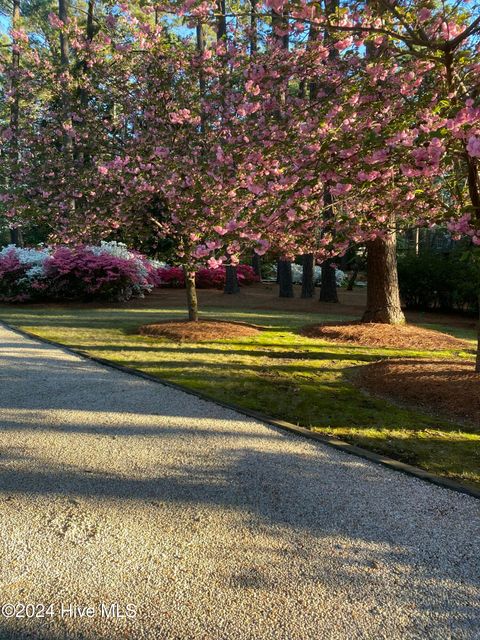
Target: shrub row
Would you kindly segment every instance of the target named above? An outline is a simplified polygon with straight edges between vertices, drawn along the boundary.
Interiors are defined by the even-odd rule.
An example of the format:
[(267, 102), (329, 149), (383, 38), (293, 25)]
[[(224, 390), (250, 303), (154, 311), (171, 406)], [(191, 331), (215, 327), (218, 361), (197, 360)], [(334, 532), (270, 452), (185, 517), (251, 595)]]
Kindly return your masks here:
[[(17, 302), (46, 300), (57, 301), (92, 300), (123, 301), (135, 297), (142, 297), (157, 286), (180, 288), (186, 286), (183, 271), (180, 267), (169, 267), (162, 263), (150, 260), (138, 253), (129, 251), (123, 243), (104, 242), (99, 246), (86, 246), (25, 249), (10, 245), (0, 251), (0, 302)], [(225, 266), (214, 269), (203, 268), (197, 272), (196, 281), (199, 288), (223, 288), (225, 280)], [(238, 265), (237, 272), (240, 285), (247, 285), (259, 280), (249, 265)]]
[(417, 255), (413, 252), (398, 256), (399, 283), (402, 300), (405, 306), (410, 309), (453, 311), (466, 311), (477, 312), (480, 287), (480, 271), (478, 263), (470, 259), (461, 245), (450, 252), (443, 253), (432, 251), (424, 251)]
[[(196, 273), (196, 287), (203, 289), (213, 288), (220, 289), (224, 288), (226, 271), (225, 267), (221, 266), (215, 269), (201, 268)], [(160, 280), (160, 286), (172, 288), (185, 288), (185, 279), (183, 271), (180, 267), (166, 267), (158, 269), (158, 273)], [(259, 281), (260, 279), (255, 273), (251, 266), (244, 264), (239, 264), (237, 267), (237, 275), (240, 286), (245, 285), (249, 285)]]
[(61, 246), (53, 249), (25, 249), (10, 245), (0, 251), (0, 301), (19, 302), (31, 300), (127, 300), (136, 296), (143, 296), (159, 284), (158, 268), (142, 255), (128, 251), (123, 244), (114, 243), (103, 243), (98, 247), (89, 246), (65, 247)]

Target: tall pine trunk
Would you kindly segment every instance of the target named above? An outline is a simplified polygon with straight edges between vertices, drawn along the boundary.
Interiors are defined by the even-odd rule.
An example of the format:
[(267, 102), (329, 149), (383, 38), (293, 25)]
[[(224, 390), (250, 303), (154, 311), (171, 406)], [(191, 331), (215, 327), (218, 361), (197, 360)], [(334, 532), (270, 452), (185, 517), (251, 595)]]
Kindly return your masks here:
[(339, 303), (337, 288), (336, 275), (336, 269), (333, 265), (333, 259), (329, 259), (321, 264), (322, 273), (321, 271), (321, 283), (319, 301), (329, 303)]
[(233, 265), (227, 265), (226, 268), (224, 292), (224, 294), (236, 294), (240, 292), (240, 288), (238, 280), (237, 271), (237, 267)]
[[(336, 269), (332, 259), (328, 259), (321, 264), (321, 283), (319, 301), (329, 303), (339, 303), (338, 297), (336, 278)], [(330, 189), (327, 183), (324, 189), (324, 195), (325, 217), (330, 220), (334, 215), (334, 204)]]
[[(480, 374), (480, 316), (479, 318), (478, 324), (477, 343), (476, 364), (475, 371)], [(479, 297), (479, 316), (480, 314), (480, 295)]]
[(314, 276), (314, 258), (313, 254), (304, 254), (302, 258), (302, 281), (301, 298), (313, 298), (315, 289)]
[[(321, 265), (322, 273), (319, 299), (321, 302), (338, 303), (338, 299), (336, 279), (336, 272), (332, 259), (324, 261)], [(329, 82), (323, 82), (321, 86), (315, 78), (309, 83), (309, 96), (311, 103), (318, 100), (320, 87), (324, 93), (324, 100), (330, 99), (335, 91), (334, 86)], [(332, 219), (335, 213), (334, 208), (334, 202), (328, 181), (323, 189), (324, 214), (326, 221)], [(323, 35), (325, 44), (330, 45), (329, 52), (329, 61), (339, 57), (339, 52), (333, 45), (334, 42), (328, 29), (325, 29)], [(339, 4), (338, 0), (327, 0), (325, 4), (325, 12), (327, 17), (337, 9)], [(318, 39), (319, 33), (317, 27), (311, 22), (309, 32), (309, 42), (313, 44)]]
[(196, 322), (199, 320), (198, 305), (195, 278), (195, 271), (186, 266), (184, 268), (186, 291), (188, 312), (189, 320)]
[(291, 262), (287, 260), (279, 260), (277, 269), (278, 269), (279, 297), (294, 298), (292, 274)]
[(258, 45), (257, 40), (258, 40), (257, 19), (257, 0), (250, 0), (250, 54), (256, 53)]
[(251, 265), (255, 273), (258, 277), (261, 277), (261, 258), (255, 251), (252, 256)]
[[(395, 216), (392, 216), (390, 221), (392, 230), (383, 238), (379, 238), (366, 243), (367, 251), (367, 306), (362, 318), (362, 322), (376, 322), (386, 324), (405, 324), (405, 317), (401, 309), (398, 277), (396, 247)], [(373, 62), (384, 55), (384, 45), (379, 45), (369, 42), (366, 46), (367, 57)], [(366, 4), (382, 17), (386, 9), (382, 4), (370, 0)]]
[(386, 324), (405, 324), (405, 317), (401, 308), (398, 279), (396, 247), (396, 236), (394, 230), (384, 238), (377, 238), (367, 243), (367, 306), (361, 322), (376, 322)]
[[(13, 42), (11, 64), (11, 73), (10, 88), (12, 99), (10, 110), (10, 128), (11, 132), (10, 151), (10, 181), (13, 185), (18, 179), (19, 161), (19, 134), (20, 104), (18, 90), (18, 76), (20, 68), (20, 54), (16, 47), (16, 40), (14, 35)], [(20, 19), (20, 0), (13, 0), (12, 9), (12, 27), (13, 31), (17, 30)], [(10, 228), (10, 242), (18, 246), (23, 246), (23, 237), (21, 229), (18, 227)]]
[[(216, 27), (216, 35), (217, 45), (220, 45), (222, 42), (226, 44), (227, 40), (226, 4), (224, 0), (217, 0), (216, 4), (218, 13)], [(237, 269), (236, 265), (227, 265), (224, 289), (224, 294), (236, 294), (240, 293), (240, 289), (238, 280)]]

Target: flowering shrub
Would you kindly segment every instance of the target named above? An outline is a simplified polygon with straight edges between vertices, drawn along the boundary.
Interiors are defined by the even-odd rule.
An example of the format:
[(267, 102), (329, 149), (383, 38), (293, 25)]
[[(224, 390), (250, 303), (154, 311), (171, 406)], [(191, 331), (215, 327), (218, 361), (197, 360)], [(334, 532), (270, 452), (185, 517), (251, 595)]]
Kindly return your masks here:
[(61, 300), (127, 300), (135, 296), (142, 296), (160, 283), (158, 268), (142, 255), (128, 251), (124, 244), (112, 242), (97, 246), (59, 247), (52, 249), (22, 249), (11, 245), (0, 251), (0, 301), (20, 301), (40, 299)]
[[(212, 288), (221, 289), (224, 287), (226, 270), (223, 265), (214, 269), (210, 268), (201, 268), (196, 273), (196, 286), (199, 288), (208, 289)], [(158, 274), (161, 282), (160, 286), (174, 288), (182, 288), (186, 285), (183, 270), (179, 267), (166, 267), (158, 269)], [(249, 285), (260, 280), (258, 277), (251, 266), (244, 264), (239, 264), (237, 267), (237, 277), (240, 285)]]
[(26, 268), (21, 263), (13, 248), (7, 246), (7, 250), (0, 251), (0, 299), (7, 301), (23, 300), (25, 295), (22, 291), (21, 281), (25, 279)]
[(181, 288), (185, 288), (185, 277), (183, 269), (179, 267), (169, 267), (167, 266), (158, 270), (158, 274), (160, 281), (160, 287)]

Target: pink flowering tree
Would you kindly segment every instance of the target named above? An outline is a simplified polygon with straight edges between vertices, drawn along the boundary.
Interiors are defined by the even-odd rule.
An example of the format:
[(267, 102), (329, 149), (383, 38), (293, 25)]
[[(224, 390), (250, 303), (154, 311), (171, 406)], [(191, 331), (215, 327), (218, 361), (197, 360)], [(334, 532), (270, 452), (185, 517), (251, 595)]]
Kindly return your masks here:
[[(243, 251), (262, 253), (272, 247), (285, 258), (307, 252), (320, 261), (342, 253), (353, 242), (369, 242), (372, 260), (370, 289), (381, 293), (381, 298), (370, 300), (373, 320), (391, 321), (389, 304), (400, 310), (396, 281), (394, 232), (397, 228), (449, 222), (454, 233), (468, 233), (477, 244), (479, 223), (478, 30), (477, 5), (432, 8), (425, 2), (319, 4), (271, 1), (265, 5), (238, 5), (236, 19), (226, 18), (217, 2), (190, 2), (159, 9), (186, 20), (193, 36), (180, 37), (154, 9), (126, 5), (95, 15), (95, 31), (71, 17), (50, 16), (51, 38), (68, 44), (68, 55), (59, 60), (54, 48), (23, 38), (22, 62), (30, 73), (19, 86), (32, 113), (19, 130), (22, 159), (18, 193), (7, 189), (2, 197), (9, 214), (47, 221), (55, 235), (65, 241), (102, 239), (118, 231), (145, 229), (145, 233), (171, 238), (178, 263), (186, 275), (190, 319), (197, 319), (193, 272), (201, 264), (234, 265)], [(334, 203), (324, 202), (327, 186)]]

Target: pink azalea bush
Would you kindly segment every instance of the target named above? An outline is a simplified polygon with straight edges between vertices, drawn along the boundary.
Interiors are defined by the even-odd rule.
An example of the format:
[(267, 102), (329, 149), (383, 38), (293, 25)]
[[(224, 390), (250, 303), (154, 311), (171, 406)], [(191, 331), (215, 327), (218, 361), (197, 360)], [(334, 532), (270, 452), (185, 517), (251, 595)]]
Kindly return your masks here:
[(144, 295), (160, 284), (157, 268), (141, 254), (130, 252), (122, 245), (115, 243), (104, 243), (99, 247), (86, 246), (68, 247), (62, 246), (49, 250), (21, 249), (11, 245), (0, 252), (0, 301), (19, 302), (30, 300), (111, 300), (120, 301)]
[[(200, 268), (196, 273), (196, 284), (197, 288), (208, 289), (224, 289), (226, 269), (223, 265), (216, 268)], [(179, 267), (166, 267), (158, 270), (158, 275), (160, 279), (160, 287), (185, 288), (185, 278), (183, 269)], [(244, 264), (239, 264), (237, 267), (237, 275), (239, 284), (247, 286), (259, 281), (260, 279), (255, 273), (251, 266)]]
[(4, 252), (0, 256), (0, 301), (22, 301), (28, 299), (28, 288), (25, 284), (27, 267), (21, 263), (19, 257), (17, 256), (14, 248), (9, 248), (9, 250)]
[(56, 299), (74, 300), (78, 299), (127, 300), (137, 295), (141, 295), (151, 289), (154, 283), (149, 279), (148, 275), (139, 273), (137, 266), (134, 262), (105, 253), (96, 254), (87, 247), (81, 246), (73, 249), (62, 247), (58, 248), (46, 264), (46, 277), (49, 284), (49, 297)]

